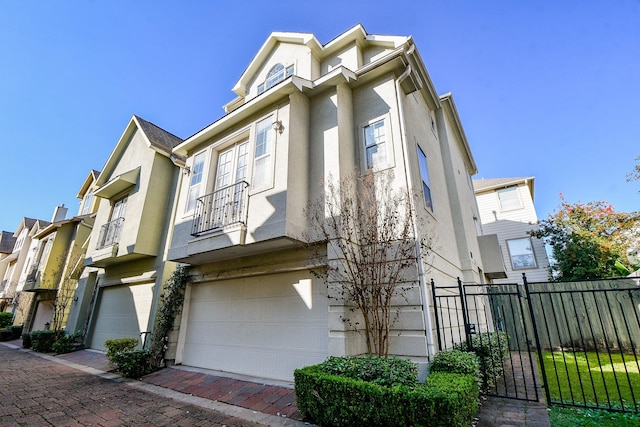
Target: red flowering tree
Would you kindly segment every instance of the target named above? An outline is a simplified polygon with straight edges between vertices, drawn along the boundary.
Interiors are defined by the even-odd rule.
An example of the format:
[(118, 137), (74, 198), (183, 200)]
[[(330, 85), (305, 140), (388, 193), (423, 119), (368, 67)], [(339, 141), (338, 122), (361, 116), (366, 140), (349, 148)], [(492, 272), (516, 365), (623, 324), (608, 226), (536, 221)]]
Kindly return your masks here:
[(627, 249), (637, 243), (640, 236), (640, 212), (627, 213), (615, 211), (612, 205), (604, 201), (569, 203), (560, 195), (561, 203), (558, 210), (539, 222), (539, 230), (531, 233), (533, 236), (543, 239), (552, 249), (554, 261), (550, 268), (550, 277), (555, 280), (578, 280), (620, 276), (628, 273), (638, 267), (628, 264), (626, 253)]

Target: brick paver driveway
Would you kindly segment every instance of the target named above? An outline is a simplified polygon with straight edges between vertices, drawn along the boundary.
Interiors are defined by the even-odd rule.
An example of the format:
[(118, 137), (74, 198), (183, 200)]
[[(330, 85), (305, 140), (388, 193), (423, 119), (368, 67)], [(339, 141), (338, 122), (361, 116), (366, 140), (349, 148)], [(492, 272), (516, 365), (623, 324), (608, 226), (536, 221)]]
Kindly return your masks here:
[(0, 345), (0, 426), (7, 426), (189, 426), (259, 426), (254, 423), (226, 415), (222, 413), (179, 402), (137, 389), (124, 383), (92, 375), (42, 358), (32, 354)]

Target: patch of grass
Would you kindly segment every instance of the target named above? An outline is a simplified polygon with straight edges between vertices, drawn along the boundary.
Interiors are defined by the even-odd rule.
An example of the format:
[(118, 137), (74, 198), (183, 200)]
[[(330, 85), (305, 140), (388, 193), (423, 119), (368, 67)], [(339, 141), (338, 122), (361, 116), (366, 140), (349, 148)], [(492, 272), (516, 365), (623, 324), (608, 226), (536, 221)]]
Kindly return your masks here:
[(589, 427), (593, 426), (602, 427), (636, 427), (640, 426), (640, 414), (612, 412), (605, 410), (600, 410), (580, 408), (568, 408), (556, 406), (550, 408), (550, 419), (552, 427)]
[(603, 407), (619, 408), (633, 409), (634, 400), (640, 407), (640, 371), (636, 357), (632, 355), (611, 354), (592, 352), (543, 352), (543, 360), (547, 376), (548, 386), (552, 401), (557, 402), (591, 405)]

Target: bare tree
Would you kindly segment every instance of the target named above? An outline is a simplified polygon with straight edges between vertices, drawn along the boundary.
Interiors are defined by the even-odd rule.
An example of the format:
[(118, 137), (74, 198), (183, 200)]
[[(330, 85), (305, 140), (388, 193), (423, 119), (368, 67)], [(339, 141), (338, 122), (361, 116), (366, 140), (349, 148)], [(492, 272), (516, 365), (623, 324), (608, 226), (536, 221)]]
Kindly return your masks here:
[[(355, 330), (365, 330), (367, 353), (387, 356), (389, 352), (389, 338), (392, 325), (399, 314), (399, 306), (394, 310), (392, 299), (398, 296), (403, 297), (408, 287), (414, 284), (419, 273), (418, 263), (431, 251), (433, 238), (425, 232), (424, 236), (416, 236), (416, 224), (409, 192), (403, 189), (393, 190), (393, 176), (389, 171), (362, 175), (352, 174), (335, 184), (330, 177), (325, 189), (325, 197), (309, 204), (306, 213), (310, 221), (310, 231), (307, 239), (315, 257), (324, 257), (326, 268), (316, 274), (325, 279), (328, 285), (337, 287), (339, 297), (345, 304), (361, 314), (364, 325), (360, 326), (357, 322), (351, 323)], [(312, 243), (322, 241), (326, 246)]]

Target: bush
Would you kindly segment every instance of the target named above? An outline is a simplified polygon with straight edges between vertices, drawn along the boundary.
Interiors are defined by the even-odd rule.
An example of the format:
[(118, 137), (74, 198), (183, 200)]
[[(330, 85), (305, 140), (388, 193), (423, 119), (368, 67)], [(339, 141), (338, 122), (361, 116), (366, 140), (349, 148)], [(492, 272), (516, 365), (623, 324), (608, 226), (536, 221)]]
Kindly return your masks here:
[(395, 357), (383, 357), (372, 355), (363, 355), (352, 357), (330, 357), (320, 365), (322, 371), (329, 374), (351, 378), (390, 387), (398, 385), (413, 386), (417, 383), (417, 366), (409, 360)]
[(52, 330), (37, 330), (30, 333), (31, 342), (31, 346), (32, 350), (39, 352), (47, 353), (52, 351), (52, 345), (54, 344), (56, 332)]
[(120, 338), (118, 339), (112, 339), (106, 340), (104, 344), (107, 349), (106, 355), (112, 365), (115, 365), (115, 361), (114, 358), (117, 353), (124, 351), (133, 351), (139, 344), (138, 338)]
[(11, 331), (6, 329), (0, 329), (0, 341), (7, 341), (11, 340), (13, 335)]
[(30, 333), (24, 333), (23, 332), (22, 337), (23, 348), (30, 348), (31, 346), (31, 338)]
[(137, 379), (154, 371), (155, 370), (152, 364), (152, 359), (150, 351), (146, 350), (124, 350), (114, 354), (112, 359), (110, 359), (115, 366), (116, 370), (126, 377)]
[(440, 373), (430, 375), (425, 384), (413, 387), (403, 386), (388, 387), (364, 381), (325, 373), (319, 364), (294, 371), (295, 387), (298, 408), (301, 414), (317, 424), (329, 426), (423, 426), (469, 426), (477, 410), (479, 393), (477, 384), (472, 375)]
[(479, 387), (481, 387), (483, 383), (483, 379), (480, 368), (480, 364), (477, 354), (470, 352), (462, 352), (464, 351), (454, 349), (440, 352), (435, 355), (429, 366), (430, 373), (443, 372), (471, 375), (476, 379)]
[(22, 325), (14, 325), (12, 326), (8, 326), (10, 327), (6, 328), (12, 332), (12, 339), (17, 339), (21, 338), (23, 327)]
[[(508, 334), (504, 332), (485, 332), (473, 336), (471, 340), (471, 350), (478, 356), (485, 389), (496, 384), (497, 380), (501, 377), (504, 372), (504, 360), (509, 352)], [(462, 351), (468, 351), (468, 346), (466, 341), (457, 345), (456, 348)]]
[(58, 338), (52, 346), (52, 350), (57, 354), (69, 353), (74, 350), (76, 341), (81, 337), (81, 332), (79, 331), (72, 335), (68, 335), (64, 333), (58, 337)]
[(6, 312), (0, 312), (0, 329), (6, 328), (8, 326), (12, 324), (14, 315), (12, 314), (14, 313)]

